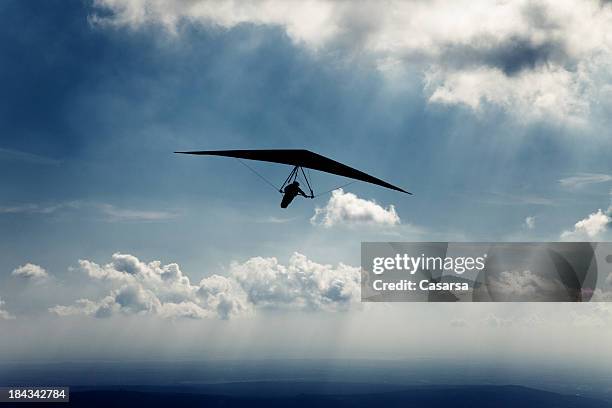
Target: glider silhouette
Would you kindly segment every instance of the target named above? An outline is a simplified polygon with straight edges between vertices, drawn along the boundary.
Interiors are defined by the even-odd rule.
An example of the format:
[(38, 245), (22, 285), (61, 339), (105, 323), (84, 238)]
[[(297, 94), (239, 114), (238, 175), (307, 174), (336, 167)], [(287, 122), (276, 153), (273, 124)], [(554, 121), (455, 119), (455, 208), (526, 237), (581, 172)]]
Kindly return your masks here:
[[(278, 190), (284, 196), (280, 206), (285, 209), (297, 195), (309, 198), (315, 198), (310, 182), (304, 171), (304, 168), (320, 171), (362, 181), (405, 193), (413, 194), (405, 190), (380, 179), (336, 161), (313, 152), (302, 149), (272, 149), (270, 150), (227, 150), (205, 151), (180, 151), (175, 153), (184, 154), (218, 156), (291, 165), (293, 169), (282, 185)], [(297, 179), (300, 173), (303, 177), (310, 191), (309, 195), (300, 189)], [(277, 189), (273, 184), (249, 166), (242, 163), (265, 181)]]

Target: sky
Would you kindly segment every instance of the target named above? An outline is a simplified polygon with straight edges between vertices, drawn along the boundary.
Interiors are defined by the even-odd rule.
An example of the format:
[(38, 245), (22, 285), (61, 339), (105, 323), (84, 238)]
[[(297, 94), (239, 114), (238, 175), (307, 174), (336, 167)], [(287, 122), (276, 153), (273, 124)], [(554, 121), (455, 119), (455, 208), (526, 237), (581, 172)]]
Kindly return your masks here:
[[(397, 355), (454, 355), (448, 339), (468, 354), (510, 361), (519, 355), (609, 365), (612, 311), (607, 305), (476, 304), (472, 305), (364, 305), (359, 302), (359, 253), (361, 241), (603, 241), (611, 240), (612, 150), (611, 126), (612, 4), (598, 1), (338, 2), (323, 0), (242, 2), (113, 0), (32, 2), (4, 1), (0, 6), (0, 84), (4, 96), (0, 102), (0, 246), (0, 359), (159, 357), (207, 358), (361, 356), (388, 358)], [(358, 168), (415, 193), (409, 196), (361, 182), (311, 200), (298, 199), (286, 210), (279, 209), (280, 196), (236, 160), (174, 155), (175, 150), (305, 148)], [(253, 162), (253, 168), (280, 185), (290, 168)], [(345, 184), (347, 180), (313, 171), (315, 193)]]

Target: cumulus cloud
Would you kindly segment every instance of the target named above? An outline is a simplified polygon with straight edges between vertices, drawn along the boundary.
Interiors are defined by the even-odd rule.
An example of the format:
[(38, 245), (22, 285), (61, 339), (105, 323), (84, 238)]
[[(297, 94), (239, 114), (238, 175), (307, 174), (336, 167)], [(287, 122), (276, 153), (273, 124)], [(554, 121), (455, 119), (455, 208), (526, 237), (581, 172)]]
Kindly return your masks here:
[(242, 264), (232, 263), (232, 276), (247, 294), (249, 302), (256, 306), (273, 308), (286, 307), (293, 309), (318, 310), (343, 309), (360, 300), (360, 275), (359, 268), (341, 264), (335, 267), (316, 263), (299, 253), (294, 253), (287, 266), (280, 264), (276, 258), (253, 258)]
[(82, 298), (77, 300), (73, 305), (64, 306), (62, 305), (58, 305), (50, 308), (49, 311), (60, 316), (66, 316), (82, 314), (87, 315), (94, 315), (98, 317), (106, 317), (111, 315), (113, 307), (115, 303), (113, 296), (108, 296), (97, 302)]
[(536, 221), (536, 217), (534, 216), (529, 216), (525, 218), (524, 223), (524, 227), (527, 229), (531, 230), (535, 228)]
[(0, 297), (0, 320), (11, 320), (15, 318), (13, 315), (12, 315), (7, 311), (3, 309), (5, 303)]
[(97, 0), (89, 20), (96, 25), (128, 26), (134, 28), (147, 24), (159, 24), (172, 33), (178, 33), (181, 21), (226, 29), (242, 24), (266, 25), (280, 27), (295, 44), (314, 50), (338, 49), (348, 56), (367, 55), (375, 59), (382, 72), (408, 66), (416, 67), (424, 73), (424, 88), (431, 103), (464, 105), (478, 112), (490, 105), (501, 107), (527, 121), (545, 119), (582, 124), (593, 107), (607, 100), (612, 92), (609, 73), (612, 62), (612, 38), (606, 34), (612, 22), (612, 8), (596, 0), (585, 1), (561, 0), (494, 2), (483, 0), (408, 2), (398, 0), (347, 2), (320, 0), (301, 2), (274, 0), (231, 2), (166, 0)]
[(106, 317), (116, 313), (131, 314), (148, 314), (171, 318), (178, 317), (200, 318), (217, 316), (225, 319), (244, 313), (249, 309), (243, 292), (226, 278), (215, 276), (204, 279), (198, 284), (193, 284), (176, 263), (162, 265), (160, 261), (144, 262), (132, 255), (115, 253), (110, 263), (102, 265), (86, 260), (79, 260), (80, 269), (92, 278), (110, 282), (114, 287), (110, 294), (97, 301), (82, 299), (70, 306), (56, 306), (49, 310), (59, 315), (83, 314)]
[(367, 224), (371, 225), (392, 226), (400, 224), (400, 219), (393, 205), (390, 205), (386, 208), (379, 205), (374, 201), (362, 199), (351, 193), (346, 193), (341, 189), (336, 189), (332, 194), (326, 206), (322, 208), (316, 207), (314, 216), (310, 219), (312, 224), (330, 227), (337, 225)]
[(30, 263), (26, 263), (25, 265), (20, 266), (12, 271), (12, 275), (18, 277), (29, 280), (36, 281), (41, 281), (46, 279), (50, 276), (45, 269), (38, 265)]
[(600, 237), (603, 233), (607, 231), (612, 222), (612, 218), (610, 216), (610, 208), (607, 212), (603, 212), (600, 208), (598, 211), (575, 223), (573, 230), (567, 230), (561, 233), (561, 240), (570, 241), (575, 240), (577, 241), (593, 239)]
[(573, 189), (581, 187), (586, 185), (593, 184), (603, 183), (607, 182), (612, 181), (612, 176), (607, 174), (587, 173), (581, 173), (576, 175), (560, 179), (559, 184), (563, 187)]
[(305, 310), (344, 310), (359, 301), (359, 269), (342, 264), (335, 267), (316, 263), (297, 253), (291, 257), (287, 266), (280, 264), (276, 258), (252, 258), (243, 263), (232, 262), (228, 276), (210, 275), (194, 285), (175, 263), (163, 265), (158, 261), (144, 262), (132, 255), (115, 253), (110, 263), (102, 265), (86, 260), (79, 260), (80, 269), (93, 279), (110, 282), (114, 287), (107, 295), (97, 300), (80, 299), (71, 305), (58, 305), (48, 310), (60, 316), (87, 315), (98, 317), (108, 317), (119, 313), (127, 315), (151, 315), (166, 318), (214, 318), (229, 319), (236, 316), (248, 315), (258, 308)]

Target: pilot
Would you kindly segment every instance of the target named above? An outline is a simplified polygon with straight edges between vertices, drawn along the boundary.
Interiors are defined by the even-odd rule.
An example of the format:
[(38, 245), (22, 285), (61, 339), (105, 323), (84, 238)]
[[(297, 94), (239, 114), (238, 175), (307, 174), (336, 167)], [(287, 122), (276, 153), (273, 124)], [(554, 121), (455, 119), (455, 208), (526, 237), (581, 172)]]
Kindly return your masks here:
[(281, 208), (287, 208), (288, 206), (298, 194), (306, 198), (315, 198), (311, 195), (308, 195), (300, 189), (298, 181), (294, 181), (287, 185), (282, 192), (284, 195), (281, 204)]

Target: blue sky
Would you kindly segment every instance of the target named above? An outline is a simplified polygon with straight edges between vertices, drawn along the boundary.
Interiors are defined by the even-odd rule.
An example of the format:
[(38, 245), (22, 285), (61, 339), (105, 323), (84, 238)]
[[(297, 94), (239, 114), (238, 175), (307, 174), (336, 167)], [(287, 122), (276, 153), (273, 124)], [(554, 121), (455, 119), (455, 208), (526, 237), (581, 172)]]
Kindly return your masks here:
[[(411, 33), (412, 21), (399, 24), (383, 12), (364, 5), (362, 12), (315, 1), (319, 9), (283, 15), (281, 5), (216, 7), (191, 8), (179, 2), (152, 2), (147, 12), (140, 2), (2, 2), (0, 83), (4, 93), (0, 106), (0, 226), (4, 232), (0, 247), (0, 297), (17, 322), (31, 315), (45, 318), (49, 307), (72, 304), (81, 297), (98, 302), (110, 289), (87, 277), (77, 260), (107, 264), (114, 253), (130, 254), (145, 262), (177, 263), (193, 282), (214, 274), (231, 275), (233, 261), (241, 265), (256, 257), (275, 257), (285, 265), (296, 251), (318, 264), (358, 265), (361, 240), (556, 240), (566, 237), (597, 240), (609, 238), (610, 175), (612, 171), (609, 107), (611, 44), (599, 34), (612, 17), (610, 6), (586, 2), (575, 15), (592, 18), (590, 29), (580, 29), (563, 11), (573, 10), (571, 1), (556, 10), (543, 3), (502, 6), (500, 11), (483, 3), (462, 15), (469, 33), (454, 40), (440, 36), (446, 21), (434, 21), (454, 8), (438, 1), (430, 10), (411, 10), (423, 17), (423, 28)], [(363, 183), (350, 185), (338, 199), (298, 200), (287, 211), (279, 208), (280, 197), (234, 159), (175, 156), (174, 150), (227, 149), (236, 148), (306, 148), (359, 168), (416, 193), (410, 197)], [(328, 212), (347, 203), (366, 208), (366, 221), (340, 215), (329, 227), (311, 222), (316, 207)], [(18, 282), (13, 270), (28, 263), (41, 266), (53, 279), (53, 291)], [(468, 28), (482, 12), (499, 13), (521, 20), (517, 28)], [(290, 168), (268, 164), (252, 165), (280, 185)], [(319, 191), (343, 184), (346, 180), (317, 173), (312, 175)], [(368, 210), (387, 216), (392, 204), (400, 222), (378, 222)], [(575, 227), (602, 208), (602, 216)], [(407, 40), (415, 35), (424, 37), (416, 46)], [(326, 25), (319, 21), (317, 12), (328, 13)], [(462, 28), (450, 23), (447, 32)]]

